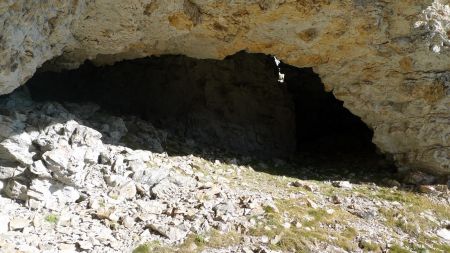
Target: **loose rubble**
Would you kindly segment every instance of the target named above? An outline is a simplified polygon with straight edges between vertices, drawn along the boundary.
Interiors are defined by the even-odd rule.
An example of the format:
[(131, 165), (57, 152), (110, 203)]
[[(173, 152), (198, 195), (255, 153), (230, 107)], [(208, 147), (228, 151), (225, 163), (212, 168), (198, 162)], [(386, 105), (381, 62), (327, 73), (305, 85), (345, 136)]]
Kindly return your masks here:
[[(157, 247), (169, 247), (169, 253), (182, 246), (186, 252), (220, 253), (233, 252), (296, 252), (303, 250), (310, 252), (388, 252), (395, 249), (428, 250), (445, 253), (449, 249), (450, 203), (448, 184), (431, 184), (436, 179), (422, 174), (411, 175), (402, 183), (389, 177), (379, 180), (387, 186), (353, 180), (334, 173), (328, 174), (330, 180), (309, 180), (303, 177), (304, 173), (321, 174), (315, 168), (274, 159), (273, 164), (266, 162), (250, 163), (250, 157), (237, 157), (220, 159), (193, 155), (173, 156), (165, 152), (169, 142), (169, 134), (134, 116), (112, 116), (93, 104), (78, 104), (49, 102), (37, 103), (28, 98), (25, 93), (17, 92), (0, 100), (0, 252), (129, 252), (140, 247), (158, 252)], [(272, 167), (299, 171), (292, 177), (257, 172)]]
[[(170, 157), (166, 154), (142, 150), (134, 150), (121, 145), (120, 139), (125, 136), (150, 150), (162, 152), (166, 133), (155, 129), (150, 123), (131, 117), (125, 119), (101, 114), (95, 105), (80, 106), (71, 104), (66, 107), (56, 103), (34, 103), (17, 95), (3, 101), (0, 119), (0, 125), (2, 136), (0, 144), (0, 180), (4, 197), (0, 198), (0, 249), (12, 249), (27, 252), (38, 252), (73, 251), (78, 248), (89, 252), (125, 252), (142, 243), (157, 240), (167, 243), (181, 243), (190, 233), (203, 234), (214, 228), (225, 233), (237, 228), (247, 230), (251, 228), (250, 217), (264, 214), (262, 206), (274, 202), (269, 195), (257, 192), (232, 190), (224, 184), (192, 170), (193, 160), (189, 157)], [(127, 127), (137, 127), (140, 131), (133, 133), (127, 131)]]

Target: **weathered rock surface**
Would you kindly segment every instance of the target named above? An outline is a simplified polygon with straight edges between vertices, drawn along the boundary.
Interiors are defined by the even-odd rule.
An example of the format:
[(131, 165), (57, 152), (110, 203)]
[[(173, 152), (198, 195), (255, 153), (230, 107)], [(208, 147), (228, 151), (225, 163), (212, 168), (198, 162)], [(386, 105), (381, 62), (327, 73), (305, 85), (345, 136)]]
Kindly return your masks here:
[[(450, 9), (448, 0), (392, 1), (365, 1), (361, 0), (345, 1), (330, 0), (310, 1), (277, 0), (253, 1), (223, 1), (189, 0), (165, 1), (143, 0), (123, 1), (119, 0), (69, 1), (16, 1), (11, 0), (0, 3), (0, 50), (1, 54), (0, 71), (0, 93), (8, 93), (31, 77), (36, 69), (50, 59), (59, 57), (47, 64), (48, 68), (74, 68), (88, 58), (101, 65), (121, 60), (161, 54), (182, 54), (199, 58), (222, 58), (241, 50), (275, 55), (285, 62), (298, 67), (312, 66), (320, 75), (328, 90), (332, 90), (336, 97), (344, 101), (347, 108), (360, 117), (375, 131), (374, 142), (384, 151), (393, 155), (400, 165), (441, 174), (450, 174), (449, 114), (450, 110), (449, 23)], [(22, 163), (28, 160), (27, 156), (23, 156)]]
[[(125, 114), (137, 115), (151, 122), (157, 127), (191, 140), (191, 146), (213, 146), (225, 150), (230, 150), (241, 153), (285, 157), (291, 155), (296, 149), (296, 127), (295, 104), (287, 83), (283, 84), (278, 81), (278, 68), (273, 57), (260, 54), (248, 54), (241, 52), (222, 60), (200, 60), (182, 56), (164, 56), (125, 61), (109, 66), (100, 67), (87, 63), (74, 70), (68, 70), (57, 73), (52, 71), (38, 73), (26, 84), (33, 98), (39, 101), (47, 101), (72, 102), (89, 101), (107, 109)], [(143, 139), (151, 139), (158, 140), (149, 148), (153, 151), (162, 152), (167, 136), (148, 124), (139, 124), (137, 129), (128, 129), (135, 132), (139, 131), (140, 135), (130, 141), (138, 143)], [(103, 131), (116, 139), (124, 134), (122, 124), (119, 119), (116, 124)], [(318, 91), (325, 94), (322, 83), (317, 83)], [(314, 123), (309, 120), (296, 120), (304, 125)], [(106, 121), (102, 127), (111, 125)]]
[[(11, 130), (11, 136), (5, 136), (2, 143), (13, 143), (4, 147), (5, 156), (0, 156), (0, 179), (0, 252), (22, 251), (29, 252), (47, 251), (58, 252), (74, 252), (77, 246), (89, 252), (124, 252), (149, 241), (158, 240), (168, 243), (182, 243), (190, 233), (206, 233), (212, 229), (228, 232), (238, 227), (249, 229), (252, 225), (249, 220), (253, 215), (261, 215), (262, 206), (274, 201), (269, 195), (250, 191), (233, 191), (223, 184), (203, 175), (185, 172), (193, 163), (192, 158), (174, 159), (166, 155), (144, 150), (135, 150), (118, 145), (127, 129), (139, 129), (134, 125), (147, 125), (147, 131), (154, 130), (152, 134), (143, 136), (139, 130), (126, 135), (132, 139), (140, 139), (141, 147), (154, 148), (155, 142), (161, 147), (157, 135), (164, 131), (157, 130), (149, 123), (133, 117), (119, 121), (123, 132), (112, 138), (104, 138), (117, 143), (109, 144), (103, 143), (102, 133), (86, 125), (101, 125), (102, 119), (108, 118), (99, 129), (107, 134), (117, 123), (112, 120), (119, 118), (100, 112), (86, 115), (85, 109), (91, 107), (90, 112), (95, 111), (96, 105), (77, 106), (69, 103), (68, 108), (56, 102), (40, 103), (26, 102), (25, 90), (19, 90), (10, 96), (0, 99), (3, 109), (0, 113), (1, 127), (12, 130), (20, 120), (22, 133), (17, 135)], [(244, 199), (252, 199), (253, 205), (249, 207)], [(33, 150), (33, 155), (28, 157), (28, 150)], [(225, 202), (227, 210), (222, 209)], [(49, 235), (49, 230), (55, 230)], [(9, 246), (15, 249), (10, 251)]]
[[(13, 149), (20, 154), (33, 151), (32, 164), (22, 164), (22, 156), (4, 156), (0, 161), (0, 252), (128, 252), (140, 245), (147, 252), (297, 252), (305, 249), (312, 252), (356, 252), (422, 248), (431, 252), (448, 251), (450, 213), (448, 209), (450, 201), (448, 185), (419, 185), (429, 182), (423, 173), (413, 175), (409, 185), (401, 184), (391, 187), (380, 187), (372, 181), (377, 176), (391, 178), (394, 174), (367, 168), (373, 165), (371, 160), (351, 158), (342, 165), (334, 162), (331, 170), (309, 165), (303, 157), (299, 163), (277, 159), (261, 160), (246, 156), (230, 156), (226, 153), (193, 155), (195, 150), (191, 149), (188, 155), (177, 156), (145, 150), (160, 141), (157, 134), (162, 132), (143, 120), (125, 115), (113, 116), (94, 105), (50, 102), (38, 103), (26, 98), (26, 89), (20, 89), (10, 95), (0, 98), (1, 127), (12, 130), (21, 124), (20, 132), (28, 135), (32, 145), (18, 145)], [(170, 149), (185, 148), (186, 139), (167, 133)], [(127, 140), (141, 139), (138, 149), (127, 148)], [(144, 125), (158, 133), (143, 135), (137, 125)], [(115, 137), (107, 136), (109, 129), (120, 129)], [(408, 187), (416, 187), (421, 193), (407, 192)], [(11, 130), (11, 136), (2, 136), (6, 141), (17, 135)], [(318, 174), (327, 177), (318, 180)]]

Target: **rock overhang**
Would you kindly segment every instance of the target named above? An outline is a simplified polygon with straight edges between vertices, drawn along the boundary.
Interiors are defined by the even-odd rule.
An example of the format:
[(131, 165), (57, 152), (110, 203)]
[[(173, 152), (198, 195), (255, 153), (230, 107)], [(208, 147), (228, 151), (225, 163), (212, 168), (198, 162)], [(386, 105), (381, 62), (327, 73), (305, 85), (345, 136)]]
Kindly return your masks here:
[(46, 64), (48, 68), (75, 68), (85, 60), (90, 58), (97, 64), (109, 64), (120, 60), (165, 54), (182, 54), (193, 57), (221, 59), (242, 50), (275, 55), (285, 62), (298, 67), (312, 67), (320, 75), (328, 90), (332, 90), (337, 98), (344, 101), (345, 107), (358, 116), (375, 131), (373, 142), (383, 151), (392, 154), (400, 166), (442, 174), (450, 174), (449, 121), (450, 106), (449, 79), (449, 40), (448, 1), (431, 0), (386, 2), (374, 1), (225, 1), (156, 1), (144, 0), (122, 1), (56, 1), (38, 2), (24, 0), (5, 2), (0, 8), (0, 20), (3, 20), (1, 50), (3, 57), (0, 73), (0, 93), (8, 93), (31, 77), (39, 66), (52, 59), (50, 63)]

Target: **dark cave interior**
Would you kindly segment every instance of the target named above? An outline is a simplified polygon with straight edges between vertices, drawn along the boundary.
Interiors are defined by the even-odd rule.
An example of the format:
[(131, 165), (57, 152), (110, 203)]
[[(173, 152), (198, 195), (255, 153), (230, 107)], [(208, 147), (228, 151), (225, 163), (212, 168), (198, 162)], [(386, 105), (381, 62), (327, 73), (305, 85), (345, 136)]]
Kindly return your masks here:
[[(58, 72), (41, 71), (28, 81), (26, 86), (35, 101), (82, 102), (91, 102), (100, 105), (102, 109), (118, 115), (133, 114), (151, 122), (155, 127), (166, 130), (178, 138), (186, 140), (194, 140), (197, 146), (204, 150), (213, 147), (235, 154), (269, 157), (303, 157), (313, 156), (332, 164), (343, 157), (353, 157), (360, 159), (369, 156), (379, 160), (384, 159), (371, 141), (373, 133), (360, 119), (343, 107), (343, 102), (336, 99), (331, 92), (326, 92), (318, 75), (310, 68), (298, 68), (282, 63), (276, 64), (273, 57), (261, 54), (250, 54), (242, 52), (221, 60), (200, 60), (182, 56), (170, 56), (152, 57), (118, 62), (113, 65), (97, 66), (90, 62), (86, 62), (77, 69)], [(285, 75), (284, 82), (279, 82), (279, 71)]]

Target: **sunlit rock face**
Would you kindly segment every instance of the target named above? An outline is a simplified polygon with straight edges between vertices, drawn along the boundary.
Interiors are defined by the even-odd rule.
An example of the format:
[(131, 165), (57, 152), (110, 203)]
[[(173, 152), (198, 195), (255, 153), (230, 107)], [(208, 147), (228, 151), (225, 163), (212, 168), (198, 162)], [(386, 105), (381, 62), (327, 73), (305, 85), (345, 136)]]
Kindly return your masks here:
[(120, 60), (167, 54), (181, 54), (193, 57), (221, 59), (242, 50), (275, 55), (285, 63), (298, 67), (313, 67), (329, 90), (353, 113), (358, 116), (375, 131), (373, 141), (382, 151), (392, 154), (400, 166), (442, 174), (450, 174), (450, 9), (448, 0), (371, 1), (363, 0), (271, 0), (247, 1), (171, 0), (167, 1), (137, 0), (44, 1), (10, 0), (0, 2), (0, 93), (9, 93), (32, 76), (37, 68), (46, 62), (45, 69), (75, 68), (88, 58), (97, 64), (109, 64)]

